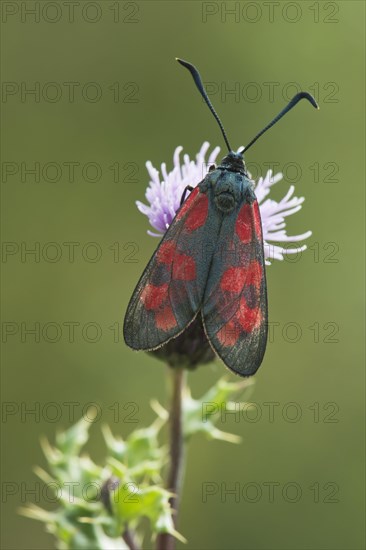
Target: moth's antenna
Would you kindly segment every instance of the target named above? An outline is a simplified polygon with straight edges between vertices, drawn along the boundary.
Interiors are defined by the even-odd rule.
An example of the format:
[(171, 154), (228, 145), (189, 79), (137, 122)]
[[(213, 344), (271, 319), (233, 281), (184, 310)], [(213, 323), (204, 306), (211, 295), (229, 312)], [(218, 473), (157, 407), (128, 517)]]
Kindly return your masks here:
[(189, 70), (198, 89), (205, 101), (213, 115), (218, 123), (229, 152), (233, 151), (232, 150), (229, 143), (223, 126), (213, 106), (208, 97), (203, 85), (202, 80), (198, 71), (192, 64), (186, 61), (176, 58), (176, 59), (181, 65), (185, 67)]
[(288, 112), (302, 99), (307, 99), (315, 108), (319, 109), (319, 107), (312, 95), (306, 92), (301, 92), (296, 94), (293, 98), (283, 110), (265, 127), (262, 131), (258, 133), (242, 151), (242, 152), (246, 152), (263, 134), (275, 124)]

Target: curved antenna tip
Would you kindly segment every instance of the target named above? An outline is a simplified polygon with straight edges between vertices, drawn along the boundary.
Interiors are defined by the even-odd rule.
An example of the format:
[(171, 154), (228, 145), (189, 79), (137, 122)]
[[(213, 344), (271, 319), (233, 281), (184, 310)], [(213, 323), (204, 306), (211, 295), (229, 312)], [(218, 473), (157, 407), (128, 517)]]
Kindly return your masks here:
[(318, 110), (320, 109), (320, 108), (314, 97), (309, 93), (307, 92), (300, 92), (300, 93), (296, 95), (294, 99), (297, 98), (300, 100), (300, 99), (304, 98), (308, 100), (312, 105), (312, 106)]
[(250, 143), (245, 146), (244, 150), (245, 152), (268, 130), (275, 124), (287, 113), (301, 100), (304, 99), (308, 100), (313, 107), (319, 110), (319, 106), (314, 97), (310, 93), (306, 92), (300, 92), (295, 95), (287, 105), (269, 124), (250, 141)]
[(225, 142), (229, 152), (232, 150), (228, 141), (225, 130), (210, 100), (205, 89), (200, 75), (197, 69), (194, 65), (187, 61), (178, 58), (175, 59), (190, 72), (195, 84), (197, 88), (214, 117), (219, 126), (223, 136)]
[(176, 57), (176, 61), (186, 68), (190, 70), (192, 74), (192, 70), (194, 72), (198, 72), (196, 68), (191, 63), (180, 58)]

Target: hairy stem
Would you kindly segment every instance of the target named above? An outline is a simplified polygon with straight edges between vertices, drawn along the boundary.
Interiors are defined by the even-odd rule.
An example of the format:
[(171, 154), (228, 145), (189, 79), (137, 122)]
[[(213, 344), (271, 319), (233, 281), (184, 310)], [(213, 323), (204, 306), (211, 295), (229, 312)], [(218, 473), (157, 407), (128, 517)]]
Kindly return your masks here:
[[(170, 424), (170, 468), (167, 481), (167, 489), (175, 494), (170, 500), (173, 521), (175, 528), (177, 527), (180, 498), (184, 469), (184, 444), (183, 427), (182, 410), (183, 394), (185, 383), (186, 373), (185, 369), (175, 368), (170, 369), (172, 377), (172, 397), (169, 420)], [(176, 538), (167, 533), (162, 533), (157, 538), (157, 550), (175, 550)]]
[(122, 536), (122, 537), (130, 550), (139, 550), (139, 546), (137, 544), (135, 540), (132, 532), (127, 528), (126, 528)]

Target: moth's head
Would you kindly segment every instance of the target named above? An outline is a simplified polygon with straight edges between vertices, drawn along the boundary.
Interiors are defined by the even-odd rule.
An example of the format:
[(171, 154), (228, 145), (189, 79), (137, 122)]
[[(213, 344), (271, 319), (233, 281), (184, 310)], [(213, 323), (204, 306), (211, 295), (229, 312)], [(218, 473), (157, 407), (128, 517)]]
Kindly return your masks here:
[(244, 161), (242, 152), (236, 152), (230, 151), (223, 159), (219, 167), (218, 168), (240, 173), (244, 175), (247, 173)]

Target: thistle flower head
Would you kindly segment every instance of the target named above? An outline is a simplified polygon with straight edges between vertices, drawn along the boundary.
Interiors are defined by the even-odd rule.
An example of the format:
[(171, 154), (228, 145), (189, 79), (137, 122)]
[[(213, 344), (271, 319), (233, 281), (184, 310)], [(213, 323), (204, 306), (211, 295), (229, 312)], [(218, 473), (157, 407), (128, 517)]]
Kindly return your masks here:
[[(186, 153), (181, 160), (182, 146), (177, 147), (173, 157), (173, 169), (168, 171), (165, 163), (162, 163), (160, 173), (149, 160), (146, 165), (150, 177), (150, 181), (145, 195), (149, 205), (137, 201), (137, 206), (140, 211), (147, 216), (154, 231), (148, 230), (149, 235), (160, 237), (166, 232), (180, 206), (181, 197), (187, 185), (194, 187), (207, 175), (209, 166), (216, 161), (220, 148), (216, 147), (208, 154), (210, 146), (208, 142), (204, 142), (194, 161)], [(266, 263), (270, 264), (271, 259), (283, 260), (285, 255), (299, 253), (306, 249), (306, 245), (288, 247), (311, 236), (311, 230), (299, 235), (289, 236), (286, 232), (286, 217), (296, 213), (301, 209), (304, 198), (294, 196), (295, 187), (291, 185), (285, 196), (278, 202), (268, 197), (272, 186), (282, 180), (283, 176), (280, 172), (274, 175), (269, 169), (267, 174), (259, 179), (254, 188), (260, 209), (263, 230), (264, 248)]]

